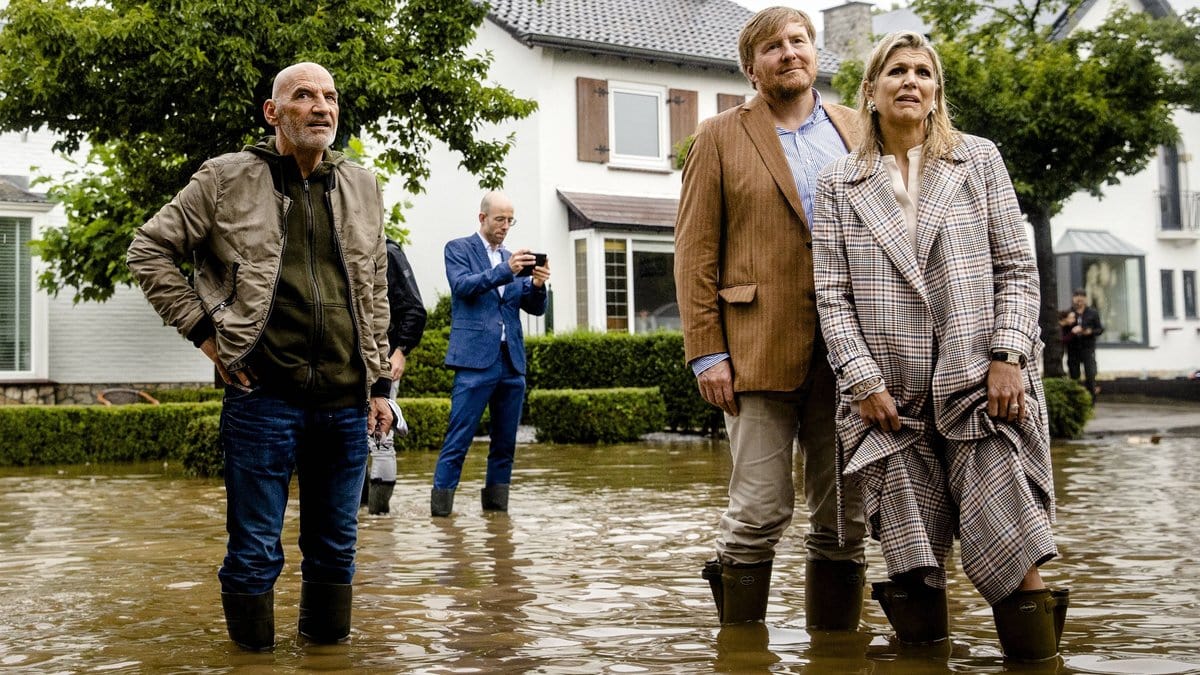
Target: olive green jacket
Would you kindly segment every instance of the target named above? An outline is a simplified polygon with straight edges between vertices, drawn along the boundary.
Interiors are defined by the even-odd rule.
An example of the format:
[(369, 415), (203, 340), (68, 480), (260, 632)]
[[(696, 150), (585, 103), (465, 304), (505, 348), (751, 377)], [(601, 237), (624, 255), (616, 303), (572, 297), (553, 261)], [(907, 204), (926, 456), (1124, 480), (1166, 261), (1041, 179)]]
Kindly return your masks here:
[[(207, 317), (213, 325), (219, 358), (230, 372), (242, 369), (262, 334), (274, 301), (284, 243), (284, 216), (293, 201), (276, 190), (268, 161), (247, 150), (207, 160), (182, 191), (137, 231), (127, 253), (128, 266), (155, 310), (184, 336), (189, 336)], [(328, 150), (324, 161), (331, 163), (334, 178), (328, 192), (335, 234), (351, 293), (351, 308), (368, 387), (381, 377), (388, 378), (387, 331), (390, 312), (387, 297), (387, 269), (381, 192), (374, 174)], [(189, 283), (178, 265), (187, 259), (194, 263), (194, 282)]]

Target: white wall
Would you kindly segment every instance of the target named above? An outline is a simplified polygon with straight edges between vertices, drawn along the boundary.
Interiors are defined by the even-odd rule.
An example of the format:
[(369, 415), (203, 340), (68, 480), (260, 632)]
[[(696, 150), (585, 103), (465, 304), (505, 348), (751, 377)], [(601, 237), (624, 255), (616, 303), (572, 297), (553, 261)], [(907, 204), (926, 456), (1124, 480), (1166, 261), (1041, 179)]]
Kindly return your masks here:
[[(493, 80), (513, 90), (516, 95), (538, 101), (540, 109), (525, 120), (486, 131), (484, 135), (505, 136), (510, 130), (518, 133), (507, 159), (506, 191), (514, 201), (518, 226), (512, 229), (505, 246), (513, 250), (526, 247), (550, 254), (556, 330), (568, 330), (575, 325), (574, 260), (567, 224), (567, 210), (556, 194), (560, 190), (637, 196), (678, 198), (680, 183), (679, 171), (657, 172), (614, 169), (610, 165), (578, 161), (576, 150), (576, 77), (584, 77), (639, 83), (698, 91), (699, 119), (716, 114), (716, 94), (753, 93), (741, 74), (702, 70), (525, 47), (490, 21), (485, 21), (474, 48), (491, 50), (495, 57), (491, 72)], [(423, 195), (411, 198), (413, 205), (406, 215), (411, 234), (408, 251), (426, 306), (432, 306), (438, 294), (449, 293), (441, 251), (446, 241), (476, 232), (479, 200), (483, 193), (475, 178), (457, 166), (458, 158), (438, 144), (432, 153), (431, 176)], [(391, 202), (406, 197), (400, 186), (388, 186), (386, 196)], [(530, 328), (540, 331), (540, 322), (535, 320)]]
[[(33, 338), (36, 353), (46, 354), (44, 360), (35, 357), (35, 377), (66, 383), (135, 383), (206, 382), (212, 379), (211, 363), (175, 331), (165, 326), (136, 288), (122, 288), (106, 303), (72, 303), (72, 290), (67, 289), (56, 298), (35, 289)], [(73, 168), (70, 161), (52, 151), (53, 135), (43, 132), (0, 134), (0, 174), (31, 176), (47, 175), (58, 176)], [(34, 219), (33, 238), (39, 238), (47, 227), (64, 225), (66, 219), (62, 207), (56, 207), (48, 213)], [(32, 186), (33, 191), (45, 192), (47, 185)], [(35, 275), (45, 268), (35, 259)]]
[[(1052, 221), (1053, 240), (1057, 242), (1067, 228), (1105, 230), (1144, 251), (1148, 348), (1099, 346), (1096, 355), (1101, 376), (1127, 376), (1144, 374), (1172, 376), (1200, 367), (1200, 320), (1184, 318), (1180, 270), (1200, 271), (1200, 240), (1159, 238), (1159, 193), (1162, 168), (1160, 158), (1151, 159), (1146, 169), (1134, 176), (1122, 176), (1118, 185), (1105, 187), (1101, 200), (1082, 192), (1074, 195)], [(1173, 118), (1182, 138), (1178, 146), (1182, 160), (1187, 159), (1180, 176), (1182, 190), (1200, 191), (1200, 115), (1179, 110)], [(1077, 29), (1094, 29), (1117, 7), (1125, 6), (1140, 11), (1144, 6), (1136, 0), (1100, 0), (1076, 25)], [(1163, 268), (1175, 271), (1176, 318), (1163, 320), (1160, 272)]]

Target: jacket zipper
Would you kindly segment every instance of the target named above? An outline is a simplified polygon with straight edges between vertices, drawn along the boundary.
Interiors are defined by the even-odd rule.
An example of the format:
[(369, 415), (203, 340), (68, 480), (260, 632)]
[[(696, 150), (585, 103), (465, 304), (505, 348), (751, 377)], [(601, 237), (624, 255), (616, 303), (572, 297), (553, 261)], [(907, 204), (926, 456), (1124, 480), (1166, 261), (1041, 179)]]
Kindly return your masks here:
[(235, 300), (237, 295), (237, 277), (240, 266), (240, 263), (236, 262), (232, 265), (232, 289), (230, 294), (223, 300), (210, 310), (209, 315), (214, 316), (219, 311), (225, 308)]

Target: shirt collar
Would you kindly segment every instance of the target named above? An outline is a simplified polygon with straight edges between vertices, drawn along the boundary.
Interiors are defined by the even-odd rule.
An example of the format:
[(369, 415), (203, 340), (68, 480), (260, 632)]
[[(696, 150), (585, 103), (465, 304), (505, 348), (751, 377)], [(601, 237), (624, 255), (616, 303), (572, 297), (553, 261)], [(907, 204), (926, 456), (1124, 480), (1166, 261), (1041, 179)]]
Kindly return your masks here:
[(817, 89), (811, 89), (814, 99), (814, 108), (810, 115), (795, 132), (782, 127), (776, 126), (777, 135), (784, 136), (795, 133), (799, 133), (807, 128), (811, 128), (827, 119), (827, 115), (823, 108), (821, 95)]
[(477, 235), (480, 240), (483, 244), (486, 251), (490, 254), (494, 254), (499, 253), (502, 248), (502, 245), (494, 247), (488, 241), (481, 232), (477, 231)]

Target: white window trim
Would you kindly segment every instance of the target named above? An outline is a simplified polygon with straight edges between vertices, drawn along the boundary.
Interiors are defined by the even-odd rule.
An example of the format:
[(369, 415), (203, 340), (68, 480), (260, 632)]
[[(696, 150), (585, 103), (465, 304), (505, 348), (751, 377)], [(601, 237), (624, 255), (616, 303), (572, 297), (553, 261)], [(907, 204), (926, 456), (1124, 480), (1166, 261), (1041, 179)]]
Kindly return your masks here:
[[(669, 120), (666, 109), (667, 87), (655, 85), (610, 80), (608, 84), (609, 95), (608, 113), (609, 143), (610, 151), (608, 165), (614, 168), (623, 168), (661, 170), (670, 171), (669, 158)], [(616, 92), (655, 96), (657, 100), (658, 134), (659, 141), (658, 156), (654, 158), (634, 155), (624, 155), (617, 152), (615, 138), (617, 128), (615, 110)]]
[(674, 252), (674, 239), (672, 234), (658, 235), (593, 229), (571, 235), (571, 250), (574, 251), (574, 241), (581, 239), (587, 241), (588, 326), (576, 326), (576, 329), (587, 329), (607, 333), (606, 275), (604, 249), (604, 240), (625, 240), (626, 268), (630, 272), (627, 281), (627, 332), (634, 333), (636, 328), (633, 302), (636, 281), (633, 275), (633, 255), (635, 251)]
[[(38, 278), (45, 267), (35, 254), (31, 259), (31, 276), (30, 337), (31, 344), (30, 369), (21, 371), (0, 371), (0, 382), (33, 380), (47, 380), (49, 375), (48, 361), (49, 349), (48, 318), (49, 296), (38, 286)], [(0, 207), (0, 216), (31, 219), (31, 239), (40, 239), (49, 223), (47, 217), (53, 205), (38, 204), (2, 203)]]

